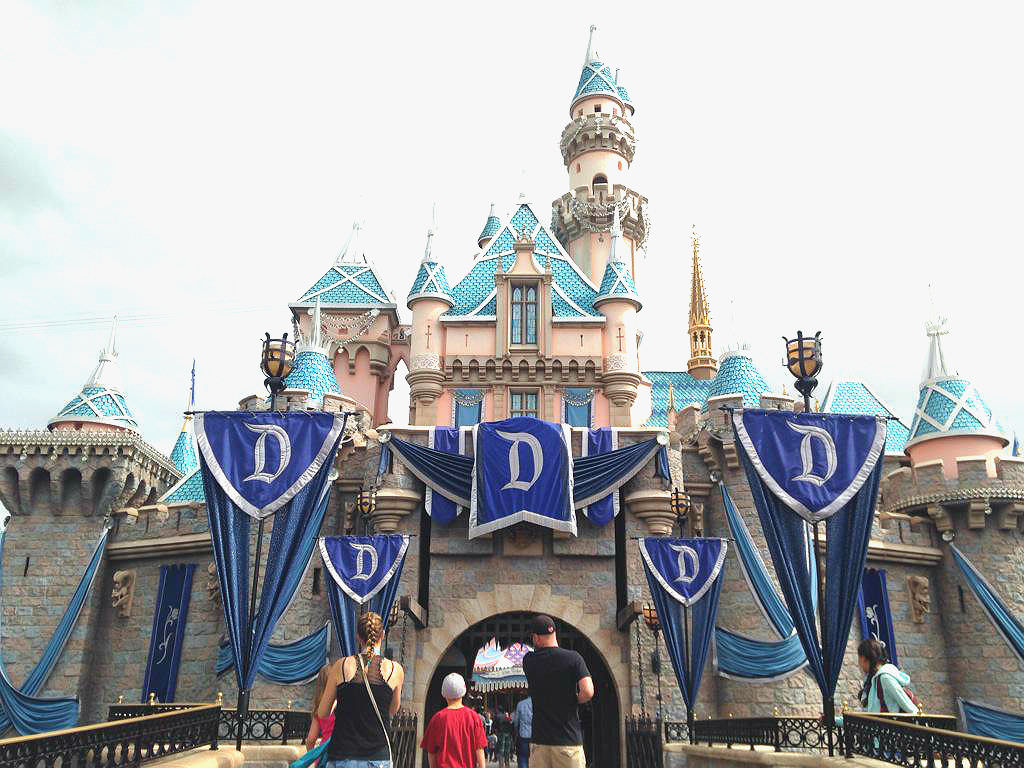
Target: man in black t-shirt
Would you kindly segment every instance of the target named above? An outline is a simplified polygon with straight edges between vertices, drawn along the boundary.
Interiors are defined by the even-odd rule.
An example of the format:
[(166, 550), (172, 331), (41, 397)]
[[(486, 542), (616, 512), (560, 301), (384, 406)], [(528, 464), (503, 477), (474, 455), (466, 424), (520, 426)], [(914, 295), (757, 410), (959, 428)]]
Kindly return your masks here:
[(578, 652), (559, 648), (552, 619), (545, 615), (537, 615), (531, 622), (531, 641), (535, 650), (525, 656), (522, 662), (533, 704), (533, 720), (529, 768), (584, 768), (585, 764), (578, 705), (590, 701), (594, 694), (593, 682), (586, 664)]

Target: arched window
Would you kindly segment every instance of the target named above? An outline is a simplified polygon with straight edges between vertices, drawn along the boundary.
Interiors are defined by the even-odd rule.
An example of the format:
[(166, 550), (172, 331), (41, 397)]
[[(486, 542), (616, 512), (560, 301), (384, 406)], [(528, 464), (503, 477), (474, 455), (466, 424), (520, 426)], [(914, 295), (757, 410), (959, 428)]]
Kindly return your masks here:
[(512, 286), (510, 309), (510, 340), (512, 344), (518, 344), (533, 345), (537, 344), (538, 302), (538, 287), (536, 283), (517, 283)]
[(592, 185), (596, 186), (598, 184), (607, 184), (608, 182), (607, 177), (603, 174), (598, 174), (593, 177)]

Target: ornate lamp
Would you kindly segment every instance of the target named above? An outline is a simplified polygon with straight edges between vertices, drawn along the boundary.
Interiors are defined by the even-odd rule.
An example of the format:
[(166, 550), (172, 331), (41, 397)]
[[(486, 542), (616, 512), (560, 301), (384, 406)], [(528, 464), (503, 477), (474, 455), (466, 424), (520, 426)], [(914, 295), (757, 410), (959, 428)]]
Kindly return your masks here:
[(264, 383), (271, 394), (271, 409), (274, 410), (276, 396), (284, 389), (286, 378), (292, 369), (295, 353), (295, 342), (289, 341), (287, 332), (280, 338), (272, 339), (269, 333), (265, 334), (262, 351), (261, 368), (266, 377)]
[(657, 676), (658, 690), (656, 698), (658, 702), (658, 717), (660, 721), (662, 717), (661, 663), (660, 656), (659, 633), (661, 628), (660, 621), (656, 607), (649, 603), (645, 603), (642, 609), (642, 613), (644, 622), (654, 635), (655, 643), (655, 647), (651, 655), (651, 663), (652, 669)]
[(680, 531), (684, 530), (685, 526), (691, 507), (691, 499), (688, 493), (674, 486), (670, 500), (670, 505), (671, 509), (675, 514), (680, 524)]
[(361, 488), (357, 496), (355, 507), (360, 516), (364, 534), (369, 530), (369, 523), (370, 517), (375, 509), (375, 490), (372, 488), (368, 490)]
[(816, 332), (813, 337), (804, 336), (799, 330), (795, 339), (788, 339), (783, 336), (786, 346), (786, 366), (796, 379), (795, 388), (804, 396), (805, 412), (810, 412), (810, 398), (811, 394), (818, 384), (817, 377), (822, 367), (821, 342), (821, 332)]
[(399, 600), (395, 600), (392, 605), (391, 609), (387, 618), (387, 629), (389, 630), (397, 624), (400, 614)]

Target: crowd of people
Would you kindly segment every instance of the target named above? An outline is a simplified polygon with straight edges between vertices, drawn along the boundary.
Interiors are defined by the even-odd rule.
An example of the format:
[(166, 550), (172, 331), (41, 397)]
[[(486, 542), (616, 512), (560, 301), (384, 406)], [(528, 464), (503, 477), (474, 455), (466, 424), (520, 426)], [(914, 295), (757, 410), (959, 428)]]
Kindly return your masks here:
[[(595, 688), (584, 660), (577, 652), (559, 647), (552, 618), (540, 614), (532, 619), (529, 639), (535, 650), (523, 657), (523, 667), (530, 695), (518, 703), (514, 711), (474, 710), (463, 703), (467, 688), (464, 677), (456, 672), (445, 676), (440, 691), (447, 705), (433, 716), (425, 728), (420, 747), (426, 752), (430, 768), (487, 768), (489, 760), (502, 768), (511, 768), (513, 756), (519, 768), (586, 768), (578, 706), (592, 699)], [(307, 754), (292, 764), (292, 768), (306, 768), (317, 762), (325, 768), (393, 768), (390, 720), (400, 708), (405, 673), (400, 663), (383, 657), (380, 647), (384, 629), (380, 615), (371, 612), (360, 615), (356, 632), (361, 651), (324, 667), (318, 676), (310, 728), (306, 740)]]

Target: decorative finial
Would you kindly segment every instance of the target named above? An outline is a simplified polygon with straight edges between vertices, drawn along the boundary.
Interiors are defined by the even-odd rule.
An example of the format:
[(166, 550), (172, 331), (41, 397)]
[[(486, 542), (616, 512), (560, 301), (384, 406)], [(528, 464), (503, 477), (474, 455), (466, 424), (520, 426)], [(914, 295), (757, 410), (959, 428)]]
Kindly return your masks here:
[(694, 224), (691, 231), (691, 240), (694, 258), (699, 256), (699, 249), (700, 243), (699, 236), (696, 231), (696, 225)]
[(935, 307), (933, 287), (929, 282), (928, 286), (930, 307), (932, 319), (926, 322), (926, 333), (930, 340), (928, 356), (923, 377), (923, 381), (939, 378), (948, 375), (942, 346), (941, 337), (948, 334), (948, 319), (938, 314)]
[(436, 233), (437, 228), (436, 207), (436, 202), (432, 204), (432, 222), (427, 231), (427, 236), (424, 254), (422, 261), (425, 263), (431, 261), (432, 240)]
[(594, 49), (595, 39), (595, 34), (597, 31), (597, 25), (591, 25), (589, 29), (589, 36), (587, 50), (584, 64), (586, 65), (593, 61), (598, 60), (598, 52)]
[[(359, 252), (359, 237), (360, 231), (365, 227), (365, 222), (357, 218), (353, 221), (350, 233), (336, 259), (336, 264), (347, 262), (351, 263), (356, 261), (361, 254)], [(362, 261), (366, 261), (364, 253)]]
[(118, 318), (116, 314), (113, 318), (108, 343), (103, 355), (113, 358), (117, 358), (116, 341), (116, 334)]
[(622, 229), (620, 221), (620, 207), (617, 202), (614, 207), (612, 221), (610, 231), (611, 239), (609, 255), (609, 262), (624, 262), (621, 246)]

